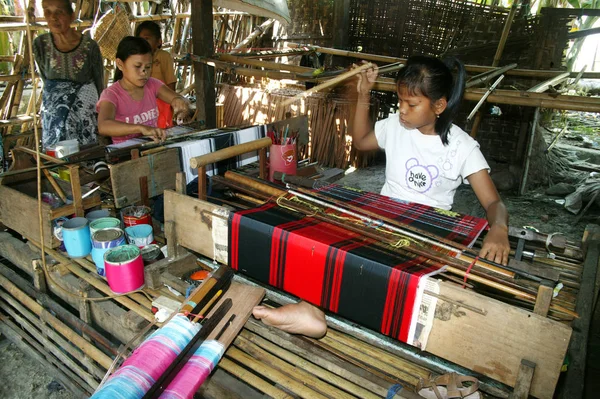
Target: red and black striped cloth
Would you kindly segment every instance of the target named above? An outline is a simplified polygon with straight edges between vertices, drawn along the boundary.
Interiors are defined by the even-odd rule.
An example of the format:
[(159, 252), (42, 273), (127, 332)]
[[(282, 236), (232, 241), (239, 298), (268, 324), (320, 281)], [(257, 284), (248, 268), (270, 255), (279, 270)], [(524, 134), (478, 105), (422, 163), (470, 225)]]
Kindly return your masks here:
[[(373, 245), (373, 241), (343, 228), (286, 210), (271, 202), (257, 208), (235, 212), (230, 215), (229, 227), (229, 264), (232, 268), (257, 280), (266, 283), (355, 322), (407, 343), (414, 312), (417, 286), (420, 278), (439, 269), (424, 258), (386, 250)], [(488, 224), (485, 220), (463, 215), (455, 216), (423, 205), (400, 203), (377, 194), (362, 192), (332, 185), (318, 190), (322, 194), (344, 200), (352, 204), (463, 244), (470, 244)]]

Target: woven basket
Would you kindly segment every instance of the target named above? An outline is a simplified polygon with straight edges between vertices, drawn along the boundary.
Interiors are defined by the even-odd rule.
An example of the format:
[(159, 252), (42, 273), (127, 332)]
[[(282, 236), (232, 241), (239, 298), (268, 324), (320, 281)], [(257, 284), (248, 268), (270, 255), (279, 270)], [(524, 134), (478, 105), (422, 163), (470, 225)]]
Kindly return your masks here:
[(116, 50), (119, 43), (124, 37), (132, 35), (129, 17), (125, 9), (118, 4), (113, 10), (109, 11), (102, 16), (95, 25), (92, 30), (92, 36), (99, 46), (102, 56), (108, 60), (115, 61), (116, 57)]

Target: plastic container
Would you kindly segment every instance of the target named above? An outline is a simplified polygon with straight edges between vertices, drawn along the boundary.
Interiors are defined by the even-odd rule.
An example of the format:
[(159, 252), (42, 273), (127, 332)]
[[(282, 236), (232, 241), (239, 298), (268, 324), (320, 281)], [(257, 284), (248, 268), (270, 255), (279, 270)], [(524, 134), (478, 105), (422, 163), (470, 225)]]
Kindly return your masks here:
[(269, 161), (269, 180), (274, 181), (273, 176), (275, 172), (280, 172), (291, 175), (296, 175), (297, 163), (296, 144), (278, 145), (274, 144), (270, 146)]
[(92, 247), (89, 223), (87, 219), (82, 217), (75, 217), (63, 223), (62, 228), (62, 234), (64, 245), (69, 256), (73, 258), (81, 258), (90, 254)]
[(79, 145), (78, 140), (75, 139), (71, 140), (67, 140), (61, 141), (56, 144), (54, 148), (55, 156), (59, 158), (62, 158), (69, 155), (79, 152)]

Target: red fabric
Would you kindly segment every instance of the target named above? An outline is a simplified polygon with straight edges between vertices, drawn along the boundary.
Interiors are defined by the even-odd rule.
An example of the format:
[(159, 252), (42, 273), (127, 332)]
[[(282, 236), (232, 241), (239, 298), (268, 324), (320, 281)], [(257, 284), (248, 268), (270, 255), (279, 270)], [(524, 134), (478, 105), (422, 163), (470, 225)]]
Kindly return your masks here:
[(157, 127), (165, 129), (173, 126), (173, 110), (169, 104), (157, 98), (156, 100), (159, 114), (157, 123)]

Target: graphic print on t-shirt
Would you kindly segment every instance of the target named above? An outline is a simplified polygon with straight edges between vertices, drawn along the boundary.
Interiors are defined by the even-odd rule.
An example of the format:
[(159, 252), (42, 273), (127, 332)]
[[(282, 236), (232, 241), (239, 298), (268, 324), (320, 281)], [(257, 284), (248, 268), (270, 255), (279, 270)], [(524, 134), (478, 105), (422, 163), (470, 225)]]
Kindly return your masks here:
[(406, 175), (406, 183), (408, 188), (421, 193), (427, 192), (432, 186), (434, 181), (439, 175), (439, 169), (434, 165), (421, 165), (417, 158), (409, 158), (406, 163), (405, 166), (407, 170)]
[(131, 123), (129, 116), (125, 117), (125, 122), (127, 123), (140, 124), (144, 124), (149, 121), (158, 119), (158, 108), (154, 108), (144, 112), (133, 116), (133, 120)]

